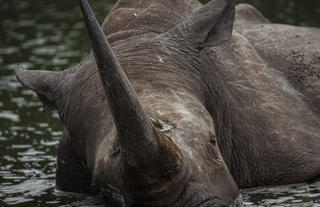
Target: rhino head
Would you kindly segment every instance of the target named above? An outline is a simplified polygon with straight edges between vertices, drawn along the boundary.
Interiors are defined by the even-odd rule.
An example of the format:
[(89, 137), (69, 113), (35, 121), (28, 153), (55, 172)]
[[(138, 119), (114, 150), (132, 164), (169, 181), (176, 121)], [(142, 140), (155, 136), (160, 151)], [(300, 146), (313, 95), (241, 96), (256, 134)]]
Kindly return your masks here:
[[(153, 31), (141, 29), (145, 24), (138, 24), (135, 28), (127, 25), (127, 29), (119, 29), (127, 19), (117, 20), (116, 15), (108, 17), (106, 24), (101, 28), (86, 0), (79, 1), (92, 44), (92, 52), (78, 66), (61, 72), (16, 70), (17, 79), (26, 87), (35, 91), (47, 109), (56, 109), (65, 128), (58, 150), (57, 188), (68, 191), (83, 192), (91, 192), (92, 187), (104, 197), (108, 206), (228, 206), (238, 195), (238, 189), (221, 155), (218, 143), (223, 142), (216, 134), (217, 123), (208, 109), (210, 104), (219, 101), (211, 100), (208, 86), (205, 47), (219, 45), (231, 38), (235, 4), (233, 0), (214, 0), (202, 7), (198, 1), (135, 1), (134, 6), (143, 5), (146, 10), (143, 22), (155, 24), (150, 16), (160, 20), (166, 17), (157, 14), (167, 13), (172, 19), (167, 21), (175, 25), (169, 28), (155, 26)], [(120, 8), (117, 14), (121, 14), (121, 8), (129, 12), (134, 8), (130, 1), (120, 0), (116, 6)], [(179, 13), (169, 15), (165, 4), (181, 6)], [(105, 33), (110, 33), (107, 40)]]

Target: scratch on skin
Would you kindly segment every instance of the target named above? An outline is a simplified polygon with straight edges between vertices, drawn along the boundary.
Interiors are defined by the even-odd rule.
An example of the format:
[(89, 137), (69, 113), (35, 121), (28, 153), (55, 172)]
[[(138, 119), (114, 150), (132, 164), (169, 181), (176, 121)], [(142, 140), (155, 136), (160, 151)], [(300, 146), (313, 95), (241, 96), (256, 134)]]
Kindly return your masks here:
[(236, 82), (228, 82), (228, 83), (237, 87), (237, 88), (241, 88), (247, 91), (252, 91), (256, 92), (257, 90), (256, 89), (245, 86), (242, 84), (240, 83), (243, 82), (248, 82), (246, 81), (238, 81)]
[(160, 62), (163, 63), (164, 63), (163, 59), (159, 56), (157, 56)]

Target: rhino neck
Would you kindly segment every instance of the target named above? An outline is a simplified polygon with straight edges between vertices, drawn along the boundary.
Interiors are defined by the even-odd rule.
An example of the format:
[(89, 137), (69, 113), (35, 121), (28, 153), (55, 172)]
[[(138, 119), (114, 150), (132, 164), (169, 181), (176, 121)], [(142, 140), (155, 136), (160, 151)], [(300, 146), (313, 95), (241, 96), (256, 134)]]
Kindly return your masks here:
[[(251, 182), (252, 173), (248, 166), (257, 166), (255, 151), (258, 147), (254, 145), (254, 139), (256, 134), (250, 135), (249, 131), (250, 127), (237, 107), (237, 103), (232, 96), (233, 95), (226, 84), (228, 82), (225, 77), (224, 72), (225, 74), (225, 62), (218, 62), (219, 59), (215, 59), (213, 53), (210, 49), (206, 49), (201, 52), (200, 57), (202, 61), (201, 69), (205, 86), (205, 90), (208, 95), (205, 100), (205, 105), (214, 121), (217, 136), (219, 139), (219, 147), (224, 160), (230, 171), (235, 178), (239, 186), (240, 182), (247, 183)], [(216, 54), (222, 55), (226, 53), (221, 52)], [(248, 151), (244, 151), (243, 149), (249, 149)], [(237, 160), (241, 160), (240, 164)], [(218, 50), (220, 46), (215, 49)], [(248, 148), (247, 146), (253, 146)]]

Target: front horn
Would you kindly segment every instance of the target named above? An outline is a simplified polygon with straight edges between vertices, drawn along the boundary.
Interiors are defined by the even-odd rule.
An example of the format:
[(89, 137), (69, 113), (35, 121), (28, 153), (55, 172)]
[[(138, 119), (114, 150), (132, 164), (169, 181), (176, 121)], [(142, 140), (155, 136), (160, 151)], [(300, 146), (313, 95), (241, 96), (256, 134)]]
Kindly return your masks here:
[(157, 130), (150, 122), (139, 101), (135, 92), (121, 66), (117, 60), (87, 1), (88, 0), (79, 0), (84, 18), (91, 41), (100, 76), (110, 107), (112, 114), (118, 133), (121, 150), (121, 157), (122, 163), (120, 170), (123, 176), (126, 188), (131, 192), (132, 196), (136, 202), (146, 202), (146, 194), (152, 203), (158, 199), (161, 205), (162, 198), (166, 198), (165, 202), (177, 200), (178, 192), (182, 191), (183, 187), (189, 178), (188, 169), (183, 161), (181, 152), (172, 140)]
[(114, 54), (87, 0), (79, 0), (84, 20), (91, 40), (93, 52), (95, 57), (102, 84), (104, 88), (114, 121), (116, 126), (123, 155), (134, 163), (142, 161), (158, 152), (158, 145), (153, 135), (154, 134), (152, 126), (138, 99), (136, 94), (126, 75)]

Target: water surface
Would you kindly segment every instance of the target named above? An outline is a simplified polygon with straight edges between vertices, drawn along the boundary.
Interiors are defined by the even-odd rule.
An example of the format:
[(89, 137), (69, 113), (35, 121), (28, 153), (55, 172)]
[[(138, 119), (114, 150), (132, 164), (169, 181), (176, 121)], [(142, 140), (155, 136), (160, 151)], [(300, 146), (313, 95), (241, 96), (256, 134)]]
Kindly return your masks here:
[[(43, 113), (40, 102), (33, 92), (24, 88), (14, 79), (13, 70), (18, 64), (27, 69), (63, 70), (71, 67), (77, 63), (87, 54), (89, 47), (87, 36), (76, 1), (34, 0), (0, 0), (0, 114), (0, 206), (21, 206), (25, 207), (44, 206), (101, 206), (97, 198), (92, 198), (82, 195), (70, 194), (55, 191), (56, 154), (58, 142), (63, 128), (56, 113)], [(320, 206), (320, 183), (313, 184), (299, 184), (287, 186), (263, 188), (247, 190), (241, 192), (246, 206)], [(301, 25), (320, 26), (320, 5), (318, 0), (298, 1), (270, 0), (250, 1), (261, 9), (266, 16), (276, 22)], [(96, 0), (92, 3), (99, 20), (102, 20), (115, 1)]]

